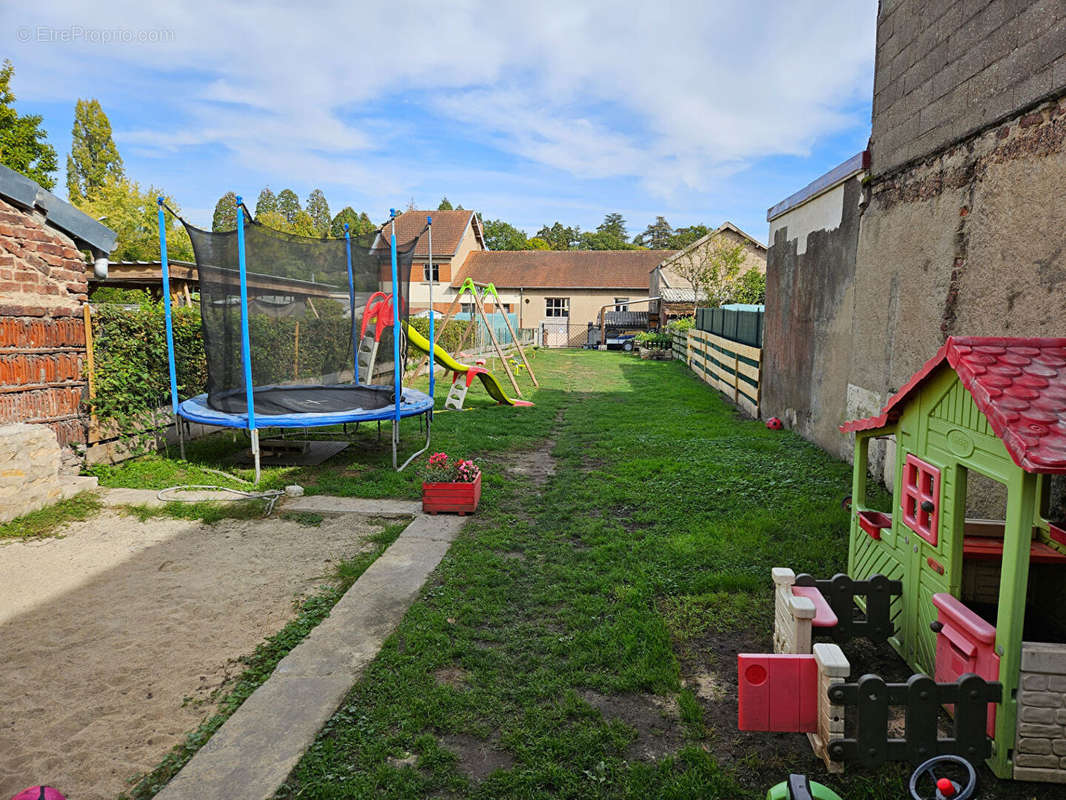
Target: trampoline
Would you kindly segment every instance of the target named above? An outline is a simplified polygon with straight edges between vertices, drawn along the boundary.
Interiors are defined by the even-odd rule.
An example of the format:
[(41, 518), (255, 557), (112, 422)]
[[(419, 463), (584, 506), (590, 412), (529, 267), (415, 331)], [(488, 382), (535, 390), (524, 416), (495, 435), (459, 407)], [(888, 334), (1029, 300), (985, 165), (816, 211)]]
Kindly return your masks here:
[[(181, 420), (249, 431), (257, 483), (260, 477), (259, 431), (268, 428), (301, 428), (392, 420), (392, 466), (400, 471), (429, 448), (433, 401), (433, 374), (429, 394), (402, 385), (405, 361), (409, 279), (416, 238), (398, 245), (395, 233), (395, 211), (390, 212), (391, 227), (353, 238), (345, 225), (344, 239), (315, 239), (280, 232), (255, 222), (239, 197), (236, 202), (239, 225), (233, 232), (212, 232), (199, 229), (179, 217), (192, 240), (200, 287), (200, 308), (206, 363), (207, 392), (182, 400), (177, 376), (166, 243), (164, 210), (174, 213), (158, 198), (164, 306), (172, 407), (184, 450)], [(426, 433), (424, 446), (398, 466), (401, 419), (425, 415)], [(431, 233), (431, 217), (420, 235)]]

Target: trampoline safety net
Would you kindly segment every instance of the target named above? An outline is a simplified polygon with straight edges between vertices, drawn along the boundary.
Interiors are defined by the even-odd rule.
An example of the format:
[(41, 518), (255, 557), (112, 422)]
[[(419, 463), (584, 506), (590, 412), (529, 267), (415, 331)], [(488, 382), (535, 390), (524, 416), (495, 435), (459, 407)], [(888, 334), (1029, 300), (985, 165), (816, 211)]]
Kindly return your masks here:
[[(382, 408), (395, 403), (392, 304), (386, 308), (377, 292), (392, 295), (390, 228), (350, 239), (351, 272), (345, 239), (315, 239), (279, 232), (259, 223), (243, 208), (251, 376), (256, 415), (278, 415)], [(242, 342), (238, 232), (209, 232), (187, 225), (199, 274), (201, 316), (207, 367), (208, 406), (225, 413), (245, 414), (247, 405)], [(409, 277), (415, 240), (397, 245), (401, 331), (407, 322)], [(405, 337), (401, 336), (400, 370), (406, 359)], [(369, 303), (374, 318), (362, 324)], [(388, 318), (377, 326), (377, 313)]]

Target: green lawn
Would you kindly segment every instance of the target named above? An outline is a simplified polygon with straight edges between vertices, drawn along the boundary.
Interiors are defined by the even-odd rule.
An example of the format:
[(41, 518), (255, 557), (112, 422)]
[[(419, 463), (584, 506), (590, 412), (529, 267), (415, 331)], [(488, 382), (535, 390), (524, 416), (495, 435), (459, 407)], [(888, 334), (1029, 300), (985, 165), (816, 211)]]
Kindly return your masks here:
[[(645, 362), (621, 353), (541, 350), (534, 364), (542, 389), (527, 392), (535, 408), (496, 407), (475, 387), (468, 396), (469, 411), (437, 413), (432, 450), (476, 458), (485, 472), (482, 504), (404, 619), (278, 795), (286, 798), (486, 798), (757, 798), (791, 770), (824, 775), (801, 734), (741, 734), (736, 731), (735, 691), (737, 650), (770, 651), (772, 565), (829, 576), (845, 565), (847, 518), (840, 501), (850, 490), (850, 468), (789, 432), (774, 432), (740, 415), (679, 362)], [(266, 470), (264, 486), (302, 483), (309, 492), (364, 496), (418, 497), (414, 472), (392, 473), (387, 442), (377, 443), (375, 428), (359, 433), (352, 448), (319, 468)], [(190, 466), (157, 456), (98, 472), (104, 485), (162, 486), (218, 481), (199, 467), (221, 468), (241, 443), (222, 437), (190, 447)], [(847, 796), (905, 797), (897, 769), (873, 777), (849, 772)], [(405, 422), (405, 448), (417, 449), (417, 424)]]

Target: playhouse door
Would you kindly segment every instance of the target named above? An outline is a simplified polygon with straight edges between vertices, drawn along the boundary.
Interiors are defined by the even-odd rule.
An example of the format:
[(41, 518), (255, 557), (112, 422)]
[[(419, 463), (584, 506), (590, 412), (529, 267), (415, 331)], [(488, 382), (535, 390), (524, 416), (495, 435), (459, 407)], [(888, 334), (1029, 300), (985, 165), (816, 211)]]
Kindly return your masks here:
[(941, 469), (910, 453), (905, 453), (900, 484), (898, 513), (902, 522), (898, 546), (904, 549), (901, 560), (905, 566), (903, 622), (902, 636), (906, 660), (932, 675), (935, 659), (935, 637), (928, 626), (936, 613), (931, 601), (934, 594), (948, 590), (947, 564), (940, 547), (941, 489)]

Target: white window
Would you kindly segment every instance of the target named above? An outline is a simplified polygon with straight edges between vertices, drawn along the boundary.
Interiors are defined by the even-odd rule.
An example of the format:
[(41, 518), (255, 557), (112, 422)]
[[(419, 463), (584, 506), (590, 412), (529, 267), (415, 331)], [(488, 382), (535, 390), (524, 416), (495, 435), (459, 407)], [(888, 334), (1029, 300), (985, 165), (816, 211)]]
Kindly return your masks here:
[[(437, 283), (440, 279), (440, 267), (439, 263), (434, 263), (432, 266), (432, 282)], [(428, 263), (422, 265), (423, 279), (424, 282), (431, 282), (430, 271), (430, 266)]]
[(616, 312), (624, 312), (628, 311), (628, 303), (630, 298), (626, 297), (614, 297), (615, 309)]
[(464, 314), (475, 314), (475, 303), (460, 303), (460, 312)]
[(546, 304), (545, 317), (558, 317), (569, 318), (569, 297), (547, 297)]

